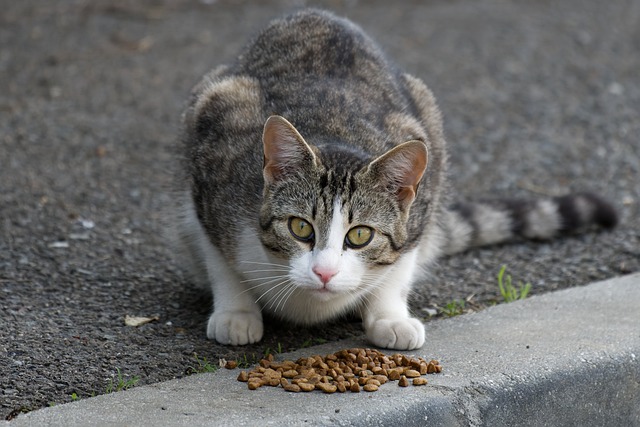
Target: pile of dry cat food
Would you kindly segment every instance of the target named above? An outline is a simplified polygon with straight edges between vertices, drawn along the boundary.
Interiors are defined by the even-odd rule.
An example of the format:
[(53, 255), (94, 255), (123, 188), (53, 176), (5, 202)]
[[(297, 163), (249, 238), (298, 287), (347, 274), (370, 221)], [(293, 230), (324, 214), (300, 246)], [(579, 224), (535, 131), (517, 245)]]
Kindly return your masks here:
[[(237, 379), (248, 384), (249, 390), (255, 390), (263, 386), (281, 387), (290, 392), (307, 392), (318, 390), (328, 393), (352, 391), (356, 393), (362, 390), (370, 392), (377, 391), (380, 386), (390, 381), (398, 381), (399, 386), (406, 387), (411, 383), (415, 386), (428, 384), (424, 374), (441, 373), (442, 368), (438, 361), (434, 360), (427, 361), (422, 358), (412, 358), (401, 354), (385, 355), (377, 350), (360, 348), (353, 348), (339, 351), (333, 354), (301, 358), (296, 361), (286, 360), (281, 362), (275, 361), (272, 355), (260, 361), (259, 366), (251, 371), (242, 371)], [(227, 368), (235, 368), (235, 363), (228, 363)]]

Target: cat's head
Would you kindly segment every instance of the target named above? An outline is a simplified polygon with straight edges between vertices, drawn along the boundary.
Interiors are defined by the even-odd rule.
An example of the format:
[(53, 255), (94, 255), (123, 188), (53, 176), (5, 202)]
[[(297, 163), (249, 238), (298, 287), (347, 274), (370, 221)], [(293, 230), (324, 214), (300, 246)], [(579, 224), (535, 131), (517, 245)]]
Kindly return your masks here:
[(310, 298), (327, 301), (347, 295), (356, 296), (374, 286), (375, 278), (395, 263), (406, 249), (408, 214), (421, 179), (427, 167), (427, 149), (424, 143), (416, 140), (403, 143), (376, 158), (352, 148), (333, 145), (329, 148), (310, 145), (287, 120), (279, 116), (272, 116), (266, 122), (263, 135), (264, 153), (264, 195), (261, 210), (261, 242), (274, 256), (288, 260), (290, 269), (289, 275), (297, 287), (306, 291)]

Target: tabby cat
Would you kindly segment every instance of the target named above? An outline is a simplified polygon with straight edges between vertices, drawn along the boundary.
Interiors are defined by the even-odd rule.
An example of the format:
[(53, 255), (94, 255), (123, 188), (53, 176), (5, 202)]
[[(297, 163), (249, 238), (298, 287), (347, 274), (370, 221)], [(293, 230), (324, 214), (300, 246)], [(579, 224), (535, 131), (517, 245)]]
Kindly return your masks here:
[(184, 172), (175, 238), (194, 277), (212, 288), (214, 304), (206, 335), (222, 344), (240, 345), (258, 342), (263, 336), (262, 310), (297, 324), (316, 324), (351, 312), (361, 316), (368, 341), (379, 347), (407, 350), (421, 347), (425, 341), (424, 325), (409, 314), (407, 298), (419, 270), (443, 254), (451, 254), (473, 246), (497, 243), (517, 238), (546, 239), (590, 225), (615, 226), (616, 214), (608, 204), (592, 194), (580, 194), (534, 201), (516, 200), (448, 205), (446, 176), (447, 156), (440, 112), (431, 92), (420, 80), (397, 69), (361, 29), (349, 21), (319, 10), (304, 10), (272, 22), (242, 51), (233, 64), (214, 69), (195, 87), (183, 117)]

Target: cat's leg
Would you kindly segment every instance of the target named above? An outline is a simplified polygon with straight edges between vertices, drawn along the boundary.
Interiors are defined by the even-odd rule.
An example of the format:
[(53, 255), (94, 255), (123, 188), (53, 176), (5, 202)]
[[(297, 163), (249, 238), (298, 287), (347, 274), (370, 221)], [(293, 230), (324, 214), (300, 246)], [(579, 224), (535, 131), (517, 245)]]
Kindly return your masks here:
[(425, 332), (423, 324), (417, 319), (410, 316), (407, 303), (415, 268), (416, 251), (412, 253), (404, 255), (402, 260), (394, 266), (393, 270), (382, 278), (382, 282), (372, 291), (363, 307), (363, 322), (367, 339), (373, 344), (380, 347), (401, 350), (408, 350), (421, 347), (425, 341)]
[(213, 312), (210, 317), (207, 329), (207, 337), (215, 340), (222, 344), (241, 345), (250, 344), (260, 341), (263, 335), (263, 324), (261, 310), (251, 295), (242, 285), (241, 280), (229, 265), (218, 249), (212, 245), (194, 214), (186, 220), (184, 226), (198, 229), (190, 233), (190, 252), (193, 257), (198, 259), (197, 263), (204, 266), (206, 280), (211, 287), (213, 298)]
[(203, 288), (209, 288), (209, 283), (206, 267), (200, 246), (199, 240), (203, 234), (203, 230), (198, 221), (193, 205), (190, 194), (187, 192), (174, 195), (174, 209), (170, 215), (165, 220), (165, 237), (174, 251), (174, 255), (191, 283)]
[(207, 337), (223, 344), (240, 345), (250, 344), (260, 341), (263, 335), (263, 321), (260, 307), (254, 300), (253, 296), (242, 285), (238, 276), (228, 265), (215, 248), (209, 244), (210, 248), (207, 254), (207, 267), (213, 294), (213, 312), (210, 317), (207, 328)]

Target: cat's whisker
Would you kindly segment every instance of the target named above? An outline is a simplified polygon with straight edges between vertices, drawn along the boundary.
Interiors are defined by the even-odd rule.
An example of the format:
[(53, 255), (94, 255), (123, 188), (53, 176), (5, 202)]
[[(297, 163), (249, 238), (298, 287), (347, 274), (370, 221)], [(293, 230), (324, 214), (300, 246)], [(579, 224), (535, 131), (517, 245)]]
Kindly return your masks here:
[(266, 262), (262, 262), (247, 260), (240, 260), (239, 263), (249, 264), (253, 264), (258, 265), (265, 266), (280, 267), (287, 268), (289, 267), (285, 264), (274, 263)]
[(288, 277), (288, 274), (285, 274), (281, 275), (271, 276), (265, 277), (261, 277), (246, 279), (239, 282), (241, 283), (245, 283), (259, 281), (261, 280), (270, 279), (270, 281), (277, 280), (286, 277)]
[(287, 291), (292, 282), (290, 278), (279, 283), (261, 295), (256, 301), (257, 304), (263, 296), (268, 294), (276, 288), (281, 287), (274, 295), (271, 295), (269, 299), (265, 302), (264, 306), (272, 307), (274, 300), (278, 298), (282, 293)]
[[(267, 301), (263, 304), (261, 304), (263, 309), (267, 305), (271, 306), (272, 301), (285, 290), (287, 289), (290, 283), (290, 280), (286, 280), (280, 283), (279, 283), (260, 295), (255, 301), (258, 304), (263, 297), (268, 296)], [(276, 293), (275, 289), (281, 287), (281, 289), (278, 289)]]
[(262, 278), (265, 279), (270, 279), (266, 281), (250, 287), (237, 294), (237, 295), (241, 295), (248, 292), (261, 287), (270, 285), (272, 283), (281, 279), (288, 276), (285, 275), (271, 278)]
[(285, 299), (289, 292), (296, 288), (295, 284), (290, 283), (276, 296), (270, 300), (269, 308), (273, 311), (276, 312), (281, 302)]
[(269, 286), (269, 289), (261, 293), (261, 295), (256, 302), (260, 299), (267, 293), (272, 290), (282, 285), (285, 282), (289, 279), (286, 279), (280, 283), (270, 286), (272, 283), (277, 281), (288, 276), (278, 276), (280, 277), (268, 278), (264, 278), (269, 280), (250, 287), (237, 294), (236, 296), (240, 296), (253, 290), (258, 289), (265, 286)]
[(418, 291), (412, 288), (408, 290), (408, 295), (409, 299), (410, 297), (415, 295), (416, 296), (420, 295)]
[(283, 272), (290, 271), (290, 267), (285, 267), (281, 268), (277, 268), (279, 269), (274, 268), (268, 269), (262, 269), (254, 270), (242, 271), (243, 274), (261, 273), (264, 272)]
[(371, 294), (365, 294), (360, 297), (363, 302), (364, 300), (364, 304), (367, 308), (367, 309), (371, 307), (373, 303), (371, 300)]
[(279, 307), (282, 302), (282, 308), (283, 310), (286, 304), (286, 303), (291, 296), (295, 293), (298, 288), (295, 284), (292, 284), (289, 291), (286, 293), (276, 307), (274, 311), (278, 311)]
[(377, 278), (372, 276), (373, 277), (367, 278), (362, 278), (358, 287), (357, 288), (358, 290), (369, 293), (376, 289), (382, 286), (382, 282)]
[(363, 290), (361, 298), (363, 298), (366, 302), (366, 306), (370, 306), (371, 302), (369, 297), (375, 297), (379, 302), (384, 303), (381, 296), (376, 292), (375, 293), (376, 289), (383, 287), (383, 282), (377, 280), (373, 280), (373, 277), (371, 281), (367, 281), (361, 280), (361, 284), (368, 285)]
[(370, 310), (371, 302), (370, 304), (369, 298), (369, 294), (364, 294), (360, 296), (360, 305), (361, 311), (360, 315), (363, 317), (364, 312), (366, 312)]
[(357, 292), (359, 291), (357, 289), (353, 289), (348, 291), (350, 297), (353, 302), (352, 305), (353, 309), (358, 309), (362, 307), (361, 303), (365, 294), (361, 292)]

